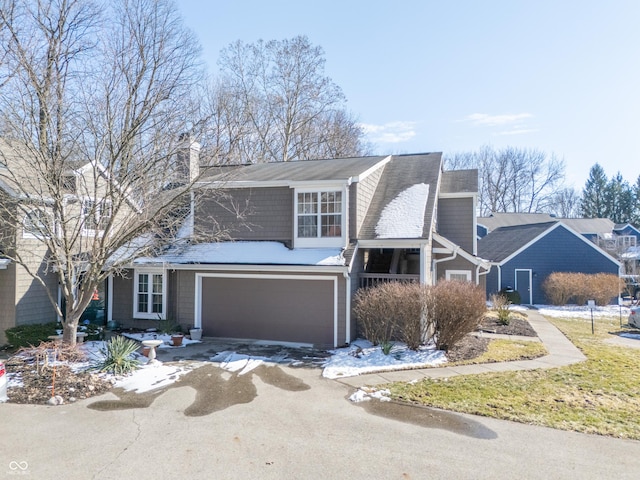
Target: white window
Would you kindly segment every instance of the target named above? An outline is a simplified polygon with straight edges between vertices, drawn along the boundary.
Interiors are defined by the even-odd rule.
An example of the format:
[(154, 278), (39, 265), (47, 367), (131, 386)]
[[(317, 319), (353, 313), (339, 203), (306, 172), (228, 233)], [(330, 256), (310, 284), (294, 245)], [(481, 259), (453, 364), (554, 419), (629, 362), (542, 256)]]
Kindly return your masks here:
[(23, 220), (23, 238), (44, 238), (48, 237), (49, 227), (51, 220), (47, 213), (37, 209), (26, 213), (26, 214)]
[(159, 319), (164, 319), (166, 307), (165, 302), (165, 276), (162, 271), (154, 270), (136, 270), (134, 281), (134, 318)]
[(455, 281), (464, 281), (471, 282), (471, 271), (467, 270), (446, 270), (445, 275), (446, 280)]
[(102, 235), (105, 229), (111, 220), (112, 210), (111, 202), (107, 200), (97, 201), (86, 199), (82, 201), (82, 212), (83, 230), (85, 234), (91, 236)]
[(312, 191), (296, 191), (296, 213), (295, 224), (297, 245), (302, 246), (341, 246), (343, 242), (344, 219), (343, 192), (331, 190), (316, 190)]

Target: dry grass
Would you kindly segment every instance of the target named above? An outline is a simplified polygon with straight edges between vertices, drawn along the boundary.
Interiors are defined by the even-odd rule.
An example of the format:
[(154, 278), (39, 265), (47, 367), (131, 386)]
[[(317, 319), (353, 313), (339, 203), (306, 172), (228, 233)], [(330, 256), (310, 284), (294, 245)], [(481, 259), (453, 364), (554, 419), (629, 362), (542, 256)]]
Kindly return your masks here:
[(450, 410), (481, 415), (568, 430), (625, 438), (640, 439), (640, 424), (636, 421), (640, 414), (640, 377), (637, 372), (638, 350), (606, 344), (604, 340), (613, 332), (620, 329), (618, 318), (596, 320), (596, 333), (592, 336), (590, 320), (549, 319), (580, 348), (587, 357), (587, 361), (566, 367), (547, 370), (525, 371), (463, 376), (450, 378), (446, 381), (426, 380), (412, 385), (397, 383), (389, 386), (394, 398)]
[(498, 339), (494, 339), (488, 344), (487, 351), (478, 357), (471, 359), (447, 363), (447, 366), (477, 364), (524, 360), (538, 358), (547, 354), (547, 350), (541, 342)]

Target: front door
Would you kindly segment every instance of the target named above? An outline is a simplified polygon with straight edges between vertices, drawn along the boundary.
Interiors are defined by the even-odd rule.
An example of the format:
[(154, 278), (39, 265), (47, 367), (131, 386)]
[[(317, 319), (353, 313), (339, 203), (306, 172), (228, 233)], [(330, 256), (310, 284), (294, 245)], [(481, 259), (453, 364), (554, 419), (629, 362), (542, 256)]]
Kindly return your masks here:
[(532, 271), (529, 269), (515, 269), (515, 289), (519, 292), (521, 299), (521, 303), (529, 305), (533, 303), (532, 298), (531, 281)]

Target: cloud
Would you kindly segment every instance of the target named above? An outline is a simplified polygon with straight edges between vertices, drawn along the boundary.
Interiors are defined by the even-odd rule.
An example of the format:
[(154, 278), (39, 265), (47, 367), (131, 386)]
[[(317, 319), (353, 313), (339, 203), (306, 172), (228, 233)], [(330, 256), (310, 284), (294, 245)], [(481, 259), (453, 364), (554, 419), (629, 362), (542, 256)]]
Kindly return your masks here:
[(514, 128), (512, 129), (499, 132), (496, 134), (501, 136), (508, 135), (519, 135), (523, 134), (532, 133), (538, 131), (537, 129), (525, 128)]
[(533, 115), (529, 113), (510, 114), (494, 115), (479, 113), (475, 113), (467, 116), (464, 120), (469, 121), (478, 126), (499, 126), (511, 124), (533, 117)]
[(393, 122), (389, 122), (382, 125), (364, 124), (360, 125), (364, 132), (372, 142), (379, 143), (399, 143), (407, 141), (416, 136), (415, 126), (417, 122), (409, 121), (397, 121)]

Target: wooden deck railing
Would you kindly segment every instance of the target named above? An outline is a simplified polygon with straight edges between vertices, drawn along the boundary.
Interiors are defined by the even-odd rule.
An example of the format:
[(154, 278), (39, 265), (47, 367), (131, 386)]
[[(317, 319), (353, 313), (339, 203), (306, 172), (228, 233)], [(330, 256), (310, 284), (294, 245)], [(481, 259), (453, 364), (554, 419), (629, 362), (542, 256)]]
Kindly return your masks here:
[(412, 282), (419, 282), (420, 276), (416, 274), (390, 274), (368, 273), (361, 273), (359, 276), (359, 288), (368, 288), (376, 286), (382, 283), (397, 282), (409, 283)]

